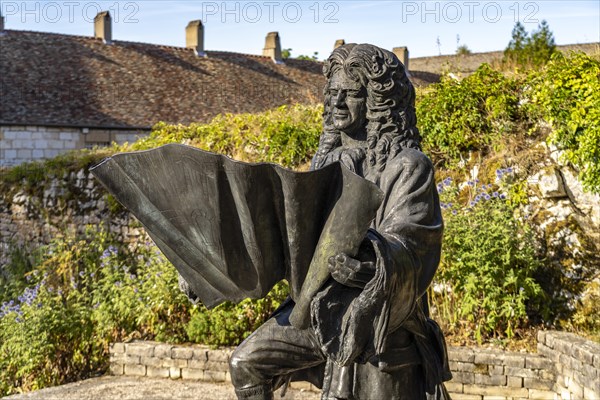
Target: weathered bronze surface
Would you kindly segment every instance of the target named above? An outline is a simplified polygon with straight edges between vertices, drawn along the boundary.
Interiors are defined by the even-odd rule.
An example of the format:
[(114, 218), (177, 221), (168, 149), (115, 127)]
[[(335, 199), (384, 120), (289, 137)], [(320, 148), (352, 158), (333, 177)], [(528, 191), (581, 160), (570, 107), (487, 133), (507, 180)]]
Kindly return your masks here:
[[(211, 308), (227, 300), (238, 302), (246, 298), (262, 298), (281, 279), (288, 279), (292, 298), (299, 304), (305, 303), (307, 312), (313, 296), (328, 277), (327, 258), (339, 252), (355, 254), (383, 198), (377, 186), (363, 179), (337, 163), (312, 172), (296, 172), (271, 164), (247, 164), (185, 145), (171, 144), (152, 150), (118, 154), (95, 166), (91, 171), (119, 201), (141, 222), (160, 249), (173, 264), (204, 305)], [(302, 319), (308, 322), (310, 317), (307, 313)]]
[(414, 106), (415, 93), (403, 65), (393, 53), (368, 44), (347, 44), (336, 48), (323, 67), (328, 80), (325, 90), (323, 134), (309, 173), (294, 173), (268, 164), (248, 165), (182, 146), (169, 146), (147, 152), (116, 155), (93, 170), (115, 196), (139, 218), (196, 295), (209, 306), (223, 301), (262, 296), (281, 278), (289, 279), (292, 296), (269, 320), (238, 347), (230, 360), (231, 377), (239, 399), (273, 399), (273, 390), (292, 380), (308, 380), (323, 389), (322, 399), (371, 400), (449, 399), (443, 383), (450, 378), (444, 340), (438, 325), (429, 318), (426, 292), (439, 263), (443, 225), (431, 161), (421, 152)]

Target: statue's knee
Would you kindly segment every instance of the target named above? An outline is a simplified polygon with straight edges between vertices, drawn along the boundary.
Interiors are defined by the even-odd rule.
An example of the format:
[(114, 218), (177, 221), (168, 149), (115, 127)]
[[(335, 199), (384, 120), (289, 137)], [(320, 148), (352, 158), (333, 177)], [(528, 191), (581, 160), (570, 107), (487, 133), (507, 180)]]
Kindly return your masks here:
[(235, 384), (237, 380), (243, 380), (247, 379), (248, 374), (253, 370), (252, 364), (253, 365), (248, 353), (242, 345), (234, 351), (229, 360), (229, 367), (233, 383)]

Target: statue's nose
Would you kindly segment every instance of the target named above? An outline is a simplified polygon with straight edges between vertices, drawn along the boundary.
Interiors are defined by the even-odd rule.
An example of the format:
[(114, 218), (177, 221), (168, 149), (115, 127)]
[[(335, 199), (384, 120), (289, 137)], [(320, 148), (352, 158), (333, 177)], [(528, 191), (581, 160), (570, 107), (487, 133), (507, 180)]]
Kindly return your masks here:
[(336, 95), (334, 104), (337, 106), (344, 105), (345, 103), (345, 99), (346, 95), (345, 91), (341, 90)]

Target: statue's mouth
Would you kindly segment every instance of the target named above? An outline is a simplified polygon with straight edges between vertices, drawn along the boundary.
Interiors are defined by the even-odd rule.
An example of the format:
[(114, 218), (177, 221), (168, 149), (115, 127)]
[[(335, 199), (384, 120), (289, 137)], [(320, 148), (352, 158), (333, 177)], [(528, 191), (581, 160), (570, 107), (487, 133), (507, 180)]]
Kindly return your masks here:
[(346, 110), (339, 110), (339, 109), (334, 111), (334, 117), (337, 119), (345, 119), (349, 118), (350, 115), (348, 111)]

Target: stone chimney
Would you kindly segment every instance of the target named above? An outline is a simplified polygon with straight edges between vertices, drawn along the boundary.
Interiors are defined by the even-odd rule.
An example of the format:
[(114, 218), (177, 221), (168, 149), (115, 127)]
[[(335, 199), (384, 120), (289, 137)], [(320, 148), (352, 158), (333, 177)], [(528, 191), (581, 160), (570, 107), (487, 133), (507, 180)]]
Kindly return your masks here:
[(271, 32), (267, 34), (265, 42), (265, 46), (263, 50), (263, 55), (271, 58), (274, 62), (279, 64), (283, 63), (282, 56), (280, 40), (278, 32)]
[(193, 49), (196, 54), (200, 56), (205, 56), (204, 47), (204, 30), (203, 25), (201, 20), (195, 20), (189, 22), (185, 30), (186, 32), (186, 48)]
[(112, 40), (112, 20), (109, 11), (105, 11), (98, 13), (94, 20), (94, 34), (96, 38), (100, 38), (106, 43), (110, 43)]
[(337, 41), (336, 39), (334, 46), (334, 50), (339, 47), (343, 45), (345, 45), (345, 40), (343, 39), (338, 39)]
[(3, 32), (4, 30), (4, 24), (5, 20), (1, 13), (0, 14), (0, 32)]
[(394, 47), (392, 51), (404, 65), (405, 66), (405, 70), (408, 71), (409, 69), (409, 52), (407, 47)]

